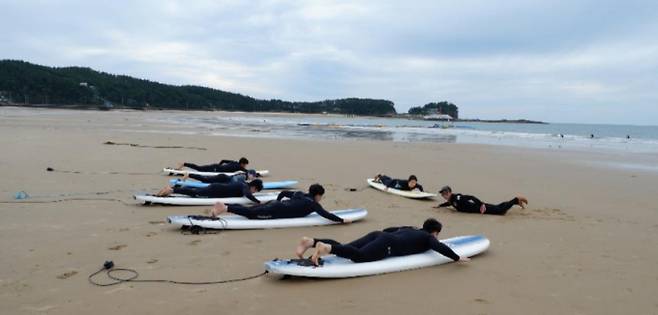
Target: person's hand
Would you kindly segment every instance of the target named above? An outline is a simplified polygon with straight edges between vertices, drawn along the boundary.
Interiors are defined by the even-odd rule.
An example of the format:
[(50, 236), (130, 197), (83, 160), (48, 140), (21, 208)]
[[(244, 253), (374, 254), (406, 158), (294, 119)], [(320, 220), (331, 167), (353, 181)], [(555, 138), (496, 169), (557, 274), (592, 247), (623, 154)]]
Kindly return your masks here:
[(460, 257), (459, 262), (469, 262), (471, 259), (467, 257)]
[(353, 222), (352, 220), (348, 219), (343, 219), (343, 224), (349, 224)]
[(481, 215), (482, 213), (483, 215), (486, 211), (486, 207), (483, 203), (480, 208)]

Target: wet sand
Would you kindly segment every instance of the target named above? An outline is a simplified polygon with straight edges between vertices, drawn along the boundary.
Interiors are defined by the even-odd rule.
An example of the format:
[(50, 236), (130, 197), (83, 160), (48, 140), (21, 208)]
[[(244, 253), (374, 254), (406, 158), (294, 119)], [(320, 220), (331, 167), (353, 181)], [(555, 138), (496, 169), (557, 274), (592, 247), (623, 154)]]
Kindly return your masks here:
[[(147, 121), (148, 113), (18, 109), (2, 108), (0, 118), (0, 145), (1, 201), (11, 201), (15, 192), (25, 190), (33, 201), (73, 198), (117, 199), (122, 200), (81, 200), (34, 204), (1, 203), (0, 240), (0, 314), (140, 313), (145, 314), (217, 313), (224, 314), (304, 314), (390, 314), (430, 312), (448, 314), (658, 314), (658, 171), (602, 167), (597, 153), (528, 149), (498, 146), (374, 141), (323, 141), (268, 139), (149, 132), (154, 129), (166, 130)], [(328, 191), (322, 204), (328, 209), (364, 207), (370, 211), (366, 220), (349, 225), (274, 230), (228, 231), (210, 235), (185, 235), (163, 222), (168, 215), (202, 213), (205, 207), (140, 206), (131, 199), (132, 192), (163, 188), (169, 178), (157, 171), (183, 160), (203, 163), (246, 155), (255, 167), (272, 171), (271, 180), (299, 179), (301, 189), (319, 181)], [(469, 262), (370, 277), (337, 280), (279, 279), (269, 276), (247, 281), (217, 285), (124, 284), (103, 288), (90, 285), (86, 278), (110, 258), (120, 267), (137, 269), (144, 279), (162, 278), (185, 281), (217, 280), (259, 274), (266, 259), (291, 257), (299, 236), (332, 237), (345, 242), (372, 230), (392, 226), (421, 224), (428, 217), (436, 217), (445, 224), (441, 237), (483, 233), (492, 241), (489, 251)], [(449, 183), (455, 190), (495, 203), (523, 194), (531, 200), (528, 209), (514, 208), (504, 217), (456, 213), (448, 209), (432, 209), (439, 202), (409, 200), (367, 188), (364, 179), (381, 172), (400, 177), (415, 173), (428, 191)], [(144, 145), (202, 147), (208, 150), (149, 148), (102, 144), (107, 141), (135, 143)], [(46, 171), (46, 167), (84, 172), (79, 174)], [(645, 155), (635, 158), (658, 162), (657, 156)], [(610, 160), (631, 158), (618, 154)]]

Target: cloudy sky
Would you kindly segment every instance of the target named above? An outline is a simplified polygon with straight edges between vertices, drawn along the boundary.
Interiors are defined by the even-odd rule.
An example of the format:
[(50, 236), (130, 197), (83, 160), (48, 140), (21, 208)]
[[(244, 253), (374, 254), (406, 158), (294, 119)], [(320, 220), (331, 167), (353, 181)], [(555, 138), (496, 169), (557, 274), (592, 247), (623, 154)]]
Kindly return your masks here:
[(165, 1), (70, 1), (0, 0), (0, 59), (19, 59), (51, 66), (86, 66), (106, 72), (129, 75), (172, 84), (202, 85), (267, 99), (316, 100), (349, 97), (383, 98), (394, 101), (398, 112), (430, 102), (446, 100), (459, 105), (462, 116), (474, 118), (524, 118), (560, 122), (658, 124), (658, 1), (557, 0), (409, 1)]

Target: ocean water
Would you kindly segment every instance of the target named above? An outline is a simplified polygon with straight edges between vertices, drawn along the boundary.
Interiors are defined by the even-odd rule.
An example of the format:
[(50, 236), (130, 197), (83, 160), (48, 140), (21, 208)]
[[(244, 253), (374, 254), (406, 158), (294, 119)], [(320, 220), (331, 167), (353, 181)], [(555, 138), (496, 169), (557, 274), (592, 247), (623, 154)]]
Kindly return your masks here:
[(541, 148), (560, 148), (580, 150), (595, 150), (643, 153), (658, 153), (658, 126), (609, 125), (597, 124), (565, 124), (559, 123), (541, 124), (489, 123), (466, 122), (451, 123), (389, 118), (351, 117), (331, 115), (297, 115), (271, 114), (195, 112), (160, 115), (153, 120), (184, 129), (192, 128), (204, 133), (223, 135), (288, 138), (307, 138), (332, 140), (351, 139), (368, 139), (386, 141), (416, 142), (467, 143), (502, 145)]

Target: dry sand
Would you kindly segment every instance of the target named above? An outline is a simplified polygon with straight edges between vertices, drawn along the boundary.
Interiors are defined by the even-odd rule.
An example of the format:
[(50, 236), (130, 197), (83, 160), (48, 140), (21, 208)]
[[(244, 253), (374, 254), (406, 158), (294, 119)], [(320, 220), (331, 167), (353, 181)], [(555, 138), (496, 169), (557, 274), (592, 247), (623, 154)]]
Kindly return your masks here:
[[(152, 128), (145, 113), (0, 109), (0, 175), (0, 199), (10, 201), (15, 191), (25, 190), (37, 200), (55, 200), (38, 196), (76, 193), (111, 192), (103, 195), (75, 195), (81, 198), (119, 198), (129, 204), (101, 200), (30, 204), (0, 204), (0, 314), (90, 314), (204, 314), (303, 314), (416, 314), (429, 312), (447, 314), (658, 314), (658, 174), (648, 171), (613, 169), (582, 163), (602, 158), (597, 154), (476, 145), (395, 143), (391, 142), (283, 140), (165, 134), (138, 131)], [(168, 179), (157, 171), (180, 160), (207, 162), (244, 155), (251, 159), (252, 166), (272, 170), (272, 179), (300, 179), (302, 188), (319, 181), (327, 188), (324, 208), (366, 207), (370, 214), (365, 221), (350, 225), (273, 230), (230, 231), (212, 235), (184, 235), (163, 222), (167, 215), (201, 213), (204, 207), (144, 207), (131, 201), (131, 191), (162, 188)], [(378, 276), (337, 280), (279, 279), (268, 277), (230, 284), (198, 286), (135, 283), (103, 288), (90, 285), (86, 277), (109, 258), (119, 266), (137, 269), (143, 278), (165, 278), (190, 281), (233, 278), (262, 272), (264, 260), (291, 257), (297, 240), (304, 235), (350, 240), (367, 232), (391, 226), (420, 224), (426, 217), (436, 217), (445, 224), (441, 237), (483, 233), (493, 242), (488, 252), (464, 264), (454, 264)], [(521, 192), (531, 200), (528, 210), (515, 208), (503, 217), (456, 213), (448, 209), (432, 209), (436, 203), (404, 199), (365, 187), (365, 178), (380, 172), (402, 177), (415, 172), (425, 187), (432, 190), (449, 183), (456, 191), (474, 194), (489, 202), (503, 201)], [(106, 140), (154, 145), (204, 146), (208, 150), (160, 149), (102, 145)], [(46, 172), (46, 167), (101, 173), (77, 174)], [(145, 175), (103, 174), (111, 171), (152, 173)], [(656, 156), (646, 155), (642, 159), (658, 160)]]

